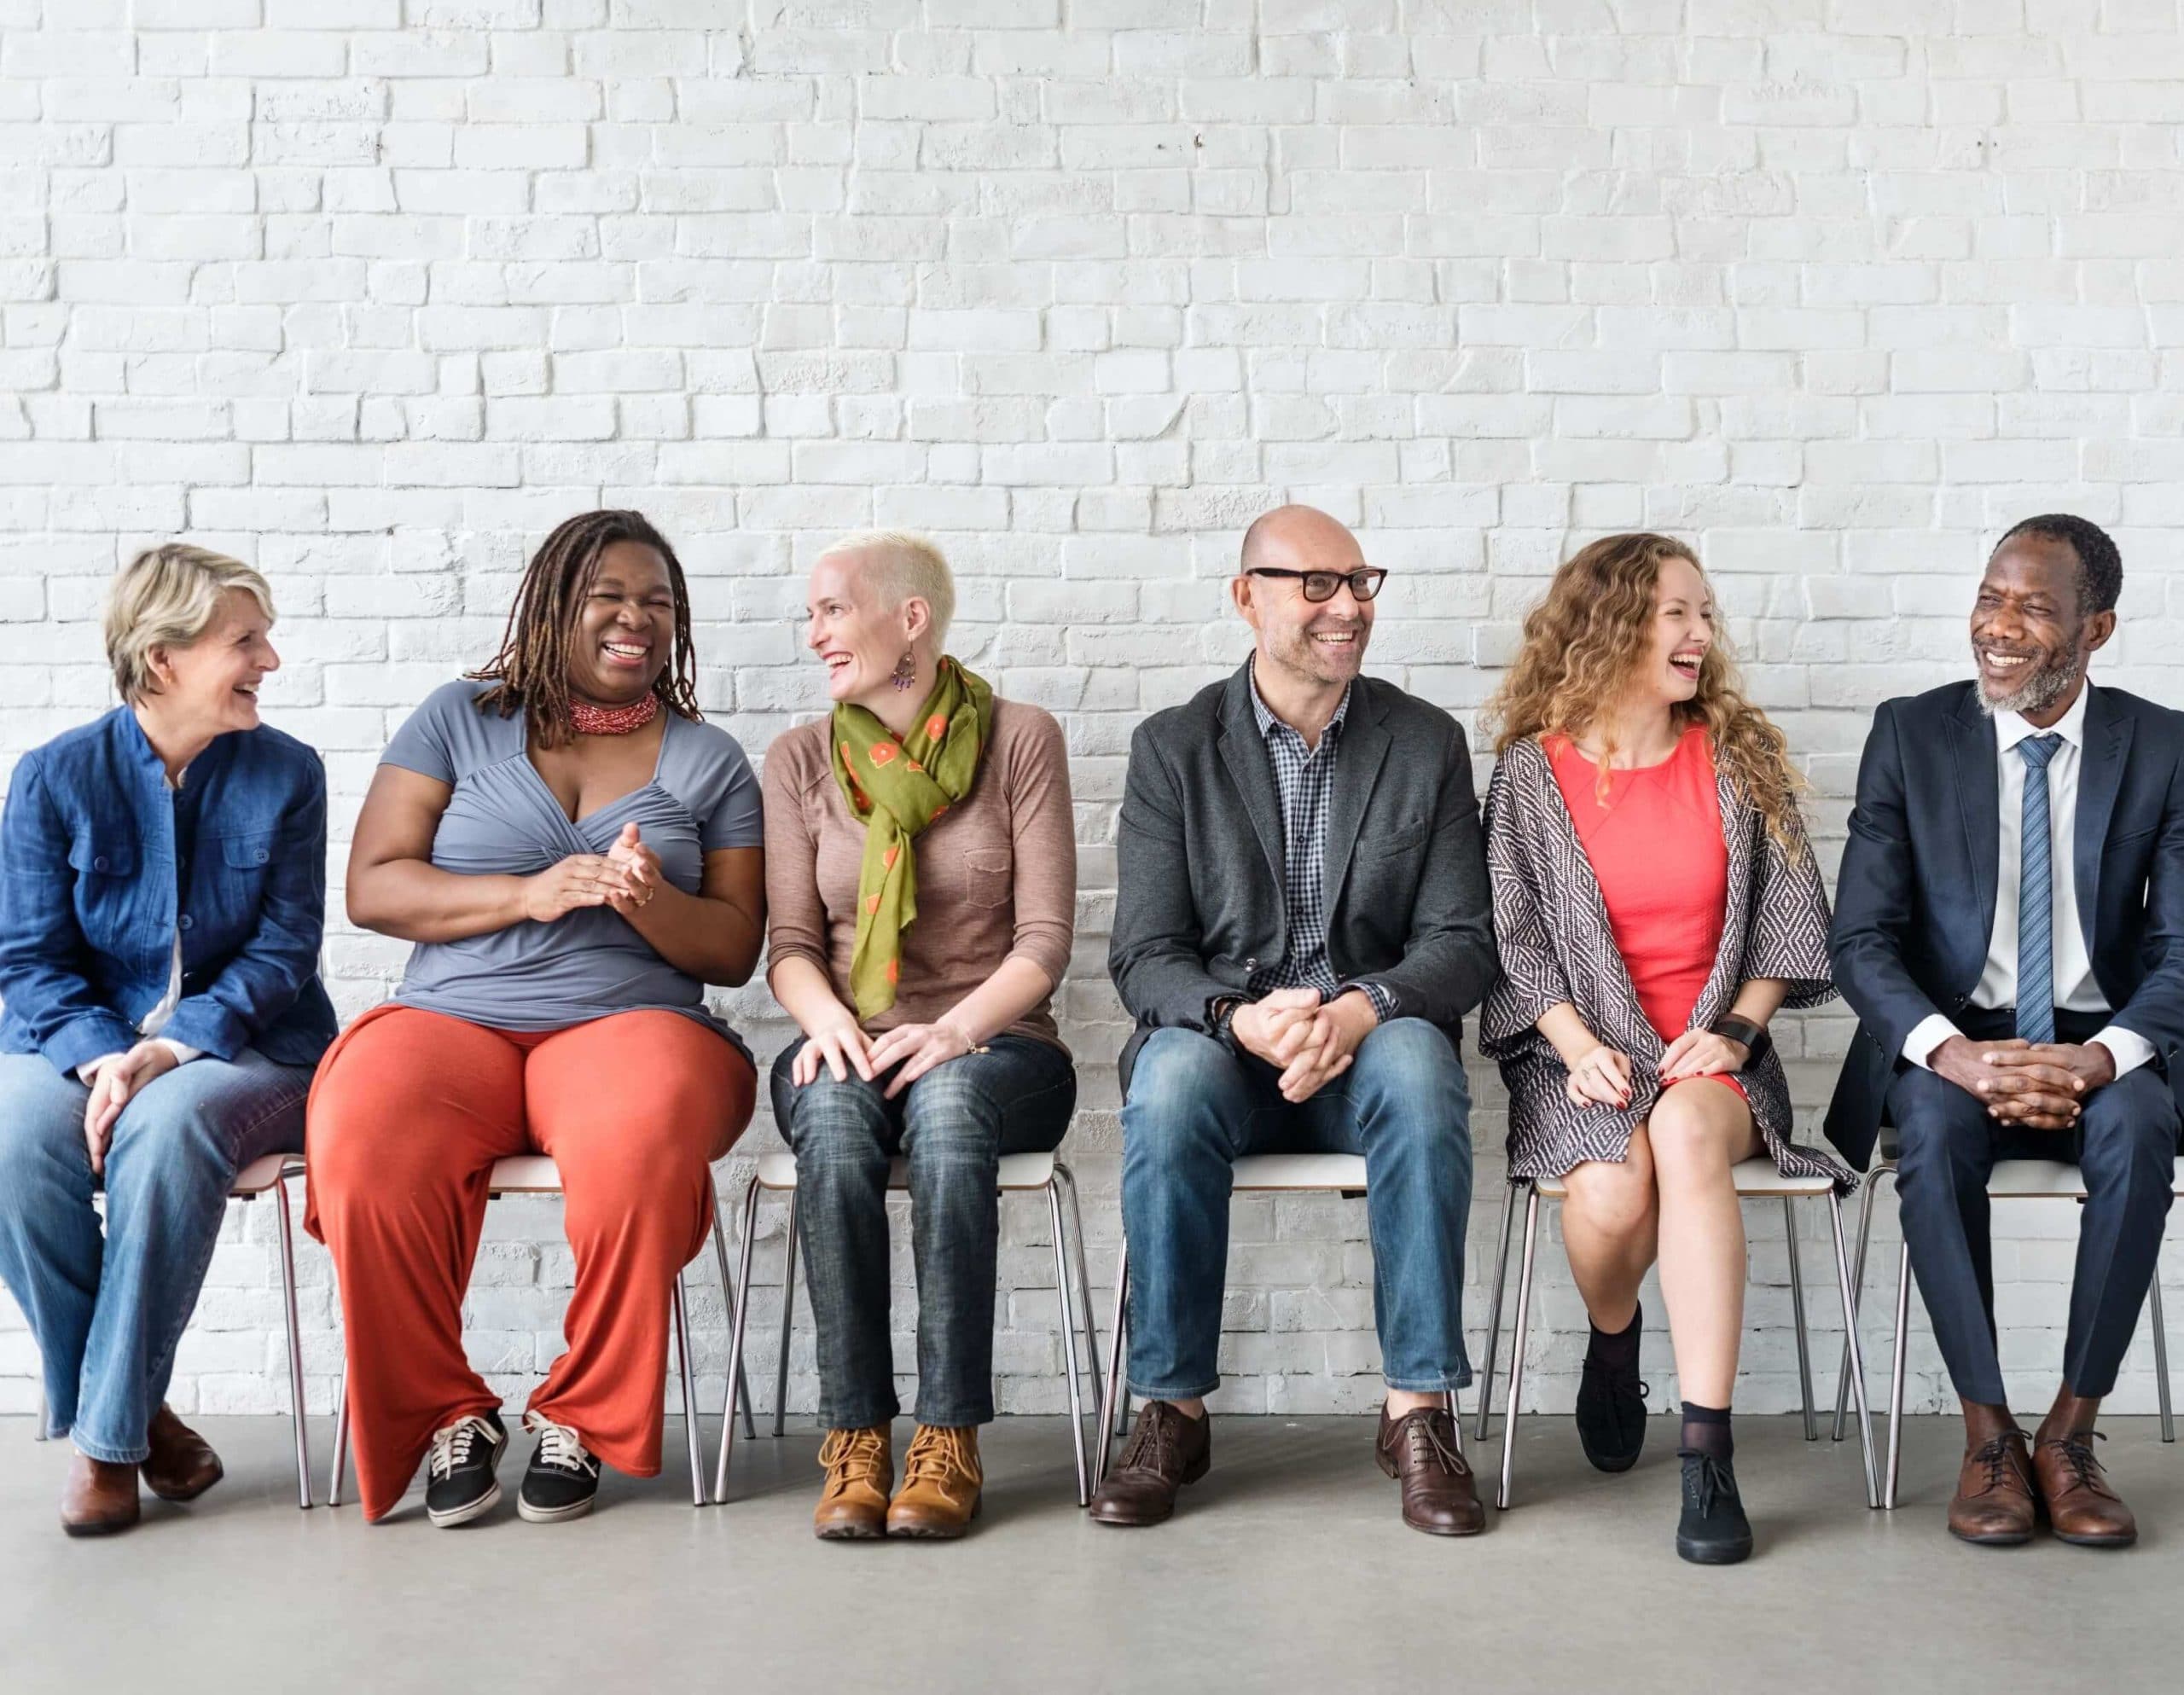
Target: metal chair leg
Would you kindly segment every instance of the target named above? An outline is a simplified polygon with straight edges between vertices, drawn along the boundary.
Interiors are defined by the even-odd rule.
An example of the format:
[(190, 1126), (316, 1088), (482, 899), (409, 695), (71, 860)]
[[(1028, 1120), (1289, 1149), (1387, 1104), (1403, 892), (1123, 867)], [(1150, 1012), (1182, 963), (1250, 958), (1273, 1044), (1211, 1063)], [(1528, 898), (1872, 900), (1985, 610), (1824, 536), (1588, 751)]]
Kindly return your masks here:
[(1104, 1375), (1100, 1352), (1077, 1187), (1072, 1170), (1057, 1160), (1055, 1169), (1067, 1194), (1069, 1229), (1072, 1241), (1077, 1303), (1082, 1315), (1087, 1349), (1086, 1359), (1092, 1399), (1096, 1404)]
[(348, 1449), (349, 1410), (346, 1395), (346, 1361), (342, 1373), (337, 1379), (335, 1400), (337, 1411), (328, 1504), (332, 1507), (340, 1506)]
[(1792, 1199), (1785, 1195), (1783, 1207), (1792, 1297), (1805, 1439), (1811, 1442), (1818, 1439), (1809, 1355), (1809, 1344), (1795, 1211)]
[(1061, 1209), (1058, 1187), (1051, 1179), (1045, 1188), (1054, 1252), (1065, 1367), (1068, 1375), (1068, 1395), (1078, 1504), (1082, 1508), (1089, 1504), (1090, 1490), (1088, 1459), (1084, 1440), (1083, 1411), (1078, 1367), (1076, 1317), (1068, 1274)]
[(1536, 1187), (1530, 1187), (1526, 1206), (1514, 1330), (1512, 1342), (1510, 1387), (1504, 1413), (1502, 1455), (1496, 1506), (1506, 1512), (1511, 1504), (1513, 1449), (1519, 1408), (1528, 1335), (1529, 1308), (1533, 1275), (1540, 1199)]
[[(713, 1493), (715, 1501), (725, 1504), (741, 1388), (747, 1410), (748, 1392), (742, 1369), (749, 1305), (748, 1299), (735, 1308), (728, 1377), (728, 1404), (725, 1409)], [(755, 1175), (747, 1187), (741, 1212), (741, 1237), (740, 1286), (747, 1294), (752, 1286), (751, 1278), (756, 1238), (755, 1207), (759, 1186)]]
[(786, 1255), (782, 1292), (782, 1309), (772, 1433), (776, 1439), (785, 1432), (786, 1396), (789, 1367), (798, 1254), (798, 1192), (791, 1190), (787, 1213)]
[(1831, 1191), (1828, 1196), (1831, 1225), (1847, 1342), (1850, 1350), (1850, 1380), (1856, 1400), (1869, 1509), (1879, 1506), (1879, 1496), (1868, 1410), (1866, 1404), (1862, 1355), (1857, 1344), (1856, 1307), (1849, 1260), (1846, 1254), (1839, 1197)]
[(293, 1241), (286, 1174), (284, 1170), (275, 1181), (274, 1197), (277, 1217), (293, 1428), (299, 1507), (307, 1511), (312, 1506), (299, 1321), (296, 1289)]
[(1900, 1466), (1908, 1335), (1908, 1303), (1911, 1282), (1908, 1238), (1900, 1247), (1891, 1389), (1891, 1403), (1886, 1474), (1882, 1498), (1882, 1508), (1892, 1511), (1896, 1504)]
[[(1863, 1286), (1875, 1193), (1885, 1167), (1879, 1167), (1869, 1174), (1862, 1188), (1852, 1273), (1853, 1309), (1862, 1308)], [(1846, 1336), (1839, 1364), (1832, 1440), (1838, 1442), (1844, 1438), (1849, 1396), (1848, 1374), (1850, 1364), (1850, 1339)]]
[[(712, 1235), (727, 1315), (732, 1330), (735, 1325), (738, 1309), (737, 1283), (731, 1275), (724, 1223), (725, 1208), (721, 1205), (716, 1188), (714, 1222)], [(755, 1431), (749, 1386), (741, 1361), (734, 1367), (738, 1373), (745, 1437), (755, 1440)]]
[(1483, 1442), (1488, 1436), (1507, 1270), (1507, 1261), (1513, 1221), (1520, 1187), (1529, 1187), (1523, 1179), (1508, 1181), (1495, 1259), (1495, 1273), (1476, 1428), (1476, 1437)]
[(682, 1271), (678, 1271), (673, 1282), (671, 1303), (674, 1337), (681, 1387), (694, 1506), (701, 1507), (708, 1504), (704, 1473), (705, 1466), (693, 1374), (688, 1307)]
[(1122, 1390), (1121, 1384), (1128, 1337), (1129, 1251), (1126, 1239), (1118, 1257), (1114, 1321), (1111, 1332), (1107, 1374), (1101, 1399), (1099, 1429), (1093, 1472), (1095, 1492), (1104, 1480), (1109, 1461)]
[(2175, 1437), (2165, 1326), (2158, 1264), (2150, 1287), (2150, 1315), (2152, 1326), (2161, 1436), (2163, 1442), (2174, 1443)]
[(34, 1441), (43, 1442), (49, 1441), (48, 1426), (49, 1417), (49, 1402), (42, 1387), (33, 1436)]

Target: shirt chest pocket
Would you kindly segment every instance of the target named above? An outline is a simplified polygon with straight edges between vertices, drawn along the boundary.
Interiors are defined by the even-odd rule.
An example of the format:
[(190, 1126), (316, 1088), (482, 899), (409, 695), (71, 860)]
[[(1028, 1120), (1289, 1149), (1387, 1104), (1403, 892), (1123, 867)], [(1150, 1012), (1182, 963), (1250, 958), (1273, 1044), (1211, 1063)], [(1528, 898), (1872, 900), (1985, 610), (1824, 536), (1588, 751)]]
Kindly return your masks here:
[(1377, 841), (1361, 840), (1360, 845), (1365, 857), (1376, 859), (1394, 859), (1417, 854), (1428, 840), (1429, 820), (1420, 817), (1401, 821)]
[(90, 881), (95, 887), (104, 879), (132, 878), (136, 869), (137, 853), (135, 840), (125, 836), (86, 834), (75, 839), (71, 846), (68, 861), (80, 879)]
[(277, 832), (270, 829), (228, 834), (220, 839), (218, 860), (229, 877), (253, 886), (263, 878), (278, 850)]
[(985, 909), (996, 908), (1008, 904), (1011, 897), (1012, 854), (1007, 848), (966, 850), (961, 858), (963, 898), (968, 905)]

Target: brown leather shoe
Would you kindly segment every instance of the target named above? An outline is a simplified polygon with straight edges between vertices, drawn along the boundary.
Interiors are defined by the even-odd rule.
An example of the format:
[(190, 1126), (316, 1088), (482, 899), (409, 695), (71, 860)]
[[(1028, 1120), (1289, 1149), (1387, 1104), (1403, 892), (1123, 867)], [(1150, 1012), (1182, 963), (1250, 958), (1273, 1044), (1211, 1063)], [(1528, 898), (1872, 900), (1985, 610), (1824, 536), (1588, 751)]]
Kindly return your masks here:
[(99, 1461), (75, 1451), (64, 1489), (61, 1512), (61, 1527), (70, 1536), (84, 1537), (113, 1534), (136, 1526), (141, 1517), (136, 1466)]
[(1947, 1517), (1948, 1530), (1960, 1540), (1982, 1546), (2017, 1546), (2030, 1541), (2036, 1531), (2037, 1506), (2025, 1431), (2011, 1428), (1966, 1450)]
[(1484, 1528), (1484, 1511), (1477, 1495), (1472, 1473), (1462, 1453), (1454, 1416), (1446, 1408), (1422, 1408), (1393, 1419), (1383, 1406), (1374, 1454), (1382, 1472), (1400, 1481), (1402, 1517), (1406, 1525), (1428, 1534), (1455, 1536), (1478, 1534)]
[(2133, 1513), (2108, 1485), (2091, 1442), (2106, 1436), (2088, 1428), (2036, 1442), (2032, 1459), (2034, 1474), (2042, 1502), (2057, 1539), (2078, 1546), (2117, 1547), (2133, 1545), (2138, 1535)]
[(1194, 1419), (1165, 1401), (1145, 1402), (1122, 1454), (1089, 1505), (1094, 1522), (1119, 1527), (1141, 1527), (1159, 1524), (1170, 1518), (1181, 1486), (1200, 1480), (1210, 1469), (1210, 1413)]
[(890, 1431), (886, 1425), (862, 1429), (829, 1431), (818, 1457), (827, 1474), (822, 1498), (814, 1512), (814, 1534), (822, 1540), (874, 1540), (885, 1535), (892, 1472)]
[(223, 1463), (206, 1442), (163, 1404), (151, 1420), (146, 1437), (151, 1451), (138, 1467), (146, 1486), (157, 1496), (168, 1502), (181, 1503), (195, 1500), (220, 1481), (224, 1475)]
[(944, 1427), (920, 1425), (907, 1453), (903, 1486), (887, 1511), (885, 1528), (890, 1535), (929, 1539), (950, 1539), (961, 1536), (980, 1509), (983, 1477), (975, 1427)]

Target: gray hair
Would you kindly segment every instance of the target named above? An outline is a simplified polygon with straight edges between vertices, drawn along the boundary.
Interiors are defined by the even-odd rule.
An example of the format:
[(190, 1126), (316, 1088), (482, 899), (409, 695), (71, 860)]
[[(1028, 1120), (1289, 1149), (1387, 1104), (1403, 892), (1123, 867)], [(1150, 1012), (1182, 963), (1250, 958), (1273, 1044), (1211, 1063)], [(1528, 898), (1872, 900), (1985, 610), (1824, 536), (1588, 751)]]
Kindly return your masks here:
[(109, 589), (103, 617), (104, 646), (115, 684), (124, 701), (133, 705), (156, 690), (148, 658), (154, 647), (187, 647), (204, 636), (218, 615), (223, 595), (230, 589), (242, 589), (253, 596), (270, 622), (275, 616), (270, 585), (257, 570), (225, 554), (185, 543), (171, 543), (142, 551), (119, 573)]
[(899, 530), (875, 529), (850, 533), (829, 545), (821, 557), (856, 554), (868, 557), (868, 579), (891, 608), (915, 597), (926, 601), (932, 614), (934, 647), (944, 643), (956, 609), (956, 591), (952, 572), (940, 549), (926, 537)]

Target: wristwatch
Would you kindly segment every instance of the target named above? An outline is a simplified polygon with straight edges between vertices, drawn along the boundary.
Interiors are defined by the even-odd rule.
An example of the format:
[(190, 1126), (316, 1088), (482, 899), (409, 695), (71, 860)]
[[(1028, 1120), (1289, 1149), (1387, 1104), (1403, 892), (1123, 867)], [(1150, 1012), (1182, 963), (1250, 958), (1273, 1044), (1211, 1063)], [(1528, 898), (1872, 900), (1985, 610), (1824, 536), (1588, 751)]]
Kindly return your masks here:
[(1214, 997), (1209, 1007), (1209, 1027), (1215, 1038), (1225, 1043), (1233, 1043), (1231, 1027), (1234, 1017), (1244, 1002), (1244, 997), (1230, 995)]
[(1746, 1046), (1748, 1052), (1747, 1065), (1757, 1062), (1771, 1049), (1771, 1037), (1766, 1025), (1733, 1013), (1723, 1013), (1710, 1025), (1711, 1032)]

